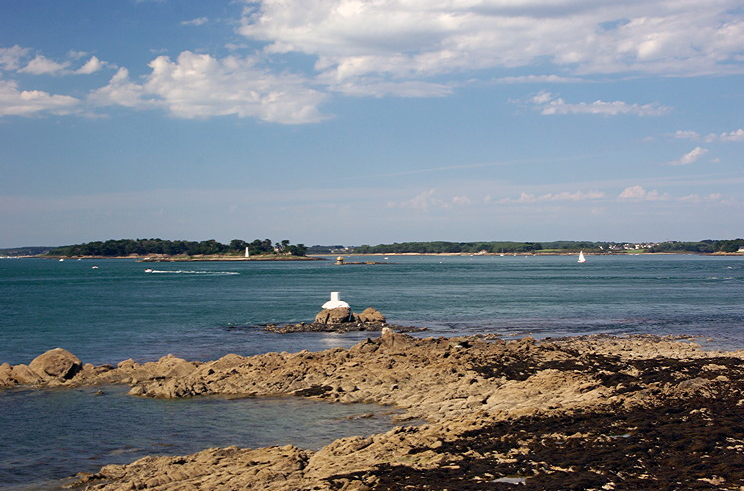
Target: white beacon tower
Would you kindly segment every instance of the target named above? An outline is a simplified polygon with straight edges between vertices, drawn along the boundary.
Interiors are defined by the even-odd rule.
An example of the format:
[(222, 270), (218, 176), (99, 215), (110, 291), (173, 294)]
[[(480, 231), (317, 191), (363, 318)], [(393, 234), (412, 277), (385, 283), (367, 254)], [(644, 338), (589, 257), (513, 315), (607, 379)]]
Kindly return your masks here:
[(341, 300), (340, 299), (340, 292), (330, 292), (330, 300), (324, 303), (322, 306), (323, 309), (332, 309), (336, 308), (343, 307), (349, 308), (349, 304)]

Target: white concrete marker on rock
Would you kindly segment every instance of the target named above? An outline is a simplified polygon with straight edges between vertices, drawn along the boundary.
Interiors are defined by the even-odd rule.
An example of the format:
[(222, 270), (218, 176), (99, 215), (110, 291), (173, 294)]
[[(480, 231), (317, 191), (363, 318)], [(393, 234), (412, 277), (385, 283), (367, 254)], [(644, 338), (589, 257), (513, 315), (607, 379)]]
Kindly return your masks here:
[(349, 308), (349, 304), (345, 302), (340, 300), (340, 292), (330, 292), (330, 300), (323, 304), (322, 307), (324, 309), (332, 309), (342, 307)]

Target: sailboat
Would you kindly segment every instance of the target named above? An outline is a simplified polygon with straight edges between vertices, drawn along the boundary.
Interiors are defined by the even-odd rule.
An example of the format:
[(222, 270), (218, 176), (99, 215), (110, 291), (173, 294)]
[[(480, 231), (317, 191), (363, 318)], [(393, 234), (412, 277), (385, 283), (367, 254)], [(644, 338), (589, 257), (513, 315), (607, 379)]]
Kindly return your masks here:
[(586, 260), (583, 254), (583, 250), (582, 252), (581, 250), (578, 259), (578, 263), (582, 263), (586, 262)]

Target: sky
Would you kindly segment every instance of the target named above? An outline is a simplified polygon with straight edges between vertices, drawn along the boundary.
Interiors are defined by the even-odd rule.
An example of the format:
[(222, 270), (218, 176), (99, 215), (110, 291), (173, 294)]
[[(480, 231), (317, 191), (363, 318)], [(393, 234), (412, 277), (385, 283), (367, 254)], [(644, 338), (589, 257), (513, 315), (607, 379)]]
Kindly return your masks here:
[(643, 241), (729, 239), (744, 237), (744, 4), (737, 0), (232, 0), (3, 0), (0, 4), (0, 247), (69, 244), (118, 238), (289, 240), (293, 243), (358, 245), (410, 241), (547, 241), (554, 240)]

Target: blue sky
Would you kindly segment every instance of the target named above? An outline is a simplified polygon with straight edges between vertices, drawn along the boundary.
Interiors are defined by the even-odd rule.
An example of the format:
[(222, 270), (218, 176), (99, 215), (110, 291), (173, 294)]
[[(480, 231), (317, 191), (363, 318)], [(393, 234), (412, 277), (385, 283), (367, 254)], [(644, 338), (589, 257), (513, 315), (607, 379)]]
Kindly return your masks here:
[(0, 247), (65, 244), (112, 238), (229, 239), (267, 238), (312, 244), (355, 244), (436, 240), (589, 240), (632, 241), (691, 240), (744, 237), (744, 8), (739, 0), (529, 0), (334, 0), (196, 1), (4, 0), (0, 4)]

